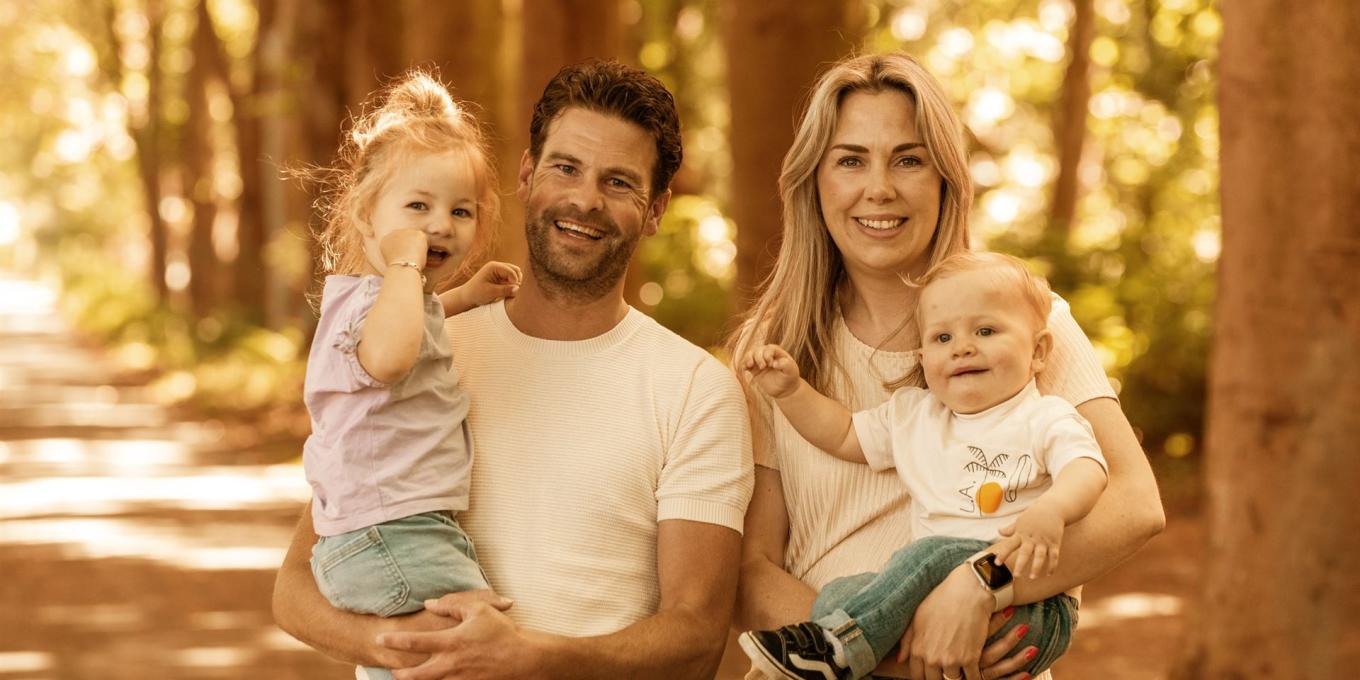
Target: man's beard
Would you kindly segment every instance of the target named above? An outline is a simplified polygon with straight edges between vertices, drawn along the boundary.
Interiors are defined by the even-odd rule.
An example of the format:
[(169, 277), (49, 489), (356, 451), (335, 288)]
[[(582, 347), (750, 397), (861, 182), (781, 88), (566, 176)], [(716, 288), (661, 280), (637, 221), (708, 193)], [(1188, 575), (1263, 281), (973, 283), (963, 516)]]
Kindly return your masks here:
[[(623, 277), (640, 237), (638, 233), (628, 237), (621, 234), (616, 224), (606, 213), (599, 211), (583, 213), (567, 208), (546, 209), (535, 217), (531, 216), (526, 223), (526, 235), (530, 265), (537, 280), (548, 293), (583, 301), (597, 300), (612, 291)], [(599, 243), (604, 246), (603, 252), (591, 260), (554, 251), (550, 242), (551, 230), (556, 230), (555, 221), (565, 220), (592, 226), (605, 232)]]

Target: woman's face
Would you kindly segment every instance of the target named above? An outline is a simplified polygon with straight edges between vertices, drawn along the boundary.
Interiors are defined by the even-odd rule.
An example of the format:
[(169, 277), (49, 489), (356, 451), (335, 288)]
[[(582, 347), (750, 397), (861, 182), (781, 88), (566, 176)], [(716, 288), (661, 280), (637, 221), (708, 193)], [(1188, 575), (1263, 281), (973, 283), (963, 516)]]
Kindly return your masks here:
[(929, 260), (928, 250), (938, 224), (942, 176), (933, 165), (923, 140), (915, 126), (915, 105), (905, 93), (894, 89), (878, 92), (855, 91), (845, 96), (840, 106), (838, 124), (817, 170), (817, 183), (822, 216), (851, 276), (907, 273), (922, 274)]

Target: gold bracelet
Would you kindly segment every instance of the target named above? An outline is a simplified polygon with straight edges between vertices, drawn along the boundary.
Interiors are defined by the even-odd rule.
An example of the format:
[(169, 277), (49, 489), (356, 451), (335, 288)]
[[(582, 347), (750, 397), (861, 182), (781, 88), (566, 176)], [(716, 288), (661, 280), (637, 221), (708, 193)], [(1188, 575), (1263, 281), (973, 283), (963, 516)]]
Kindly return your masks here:
[(414, 270), (419, 274), (422, 285), (426, 284), (426, 277), (423, 273), (422, 268), (418, 263), (407, 260), (400, 260), (387, 263), (387, 267), (406, 267)]

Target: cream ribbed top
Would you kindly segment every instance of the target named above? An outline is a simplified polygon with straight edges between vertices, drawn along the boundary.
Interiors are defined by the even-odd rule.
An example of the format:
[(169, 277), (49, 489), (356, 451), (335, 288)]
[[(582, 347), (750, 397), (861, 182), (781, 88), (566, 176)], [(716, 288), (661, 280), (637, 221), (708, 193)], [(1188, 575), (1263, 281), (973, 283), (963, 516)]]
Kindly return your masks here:
[[(789, 521), (789, 534), (784, 567), (794, 576), (818, 591), (835, 578), (881, 569), (895, 551), (911, 542), (909, 495), (893, 469), (875, 473), (868, 466), (840, 460), (809, 445), (764, 397), (755, 400), (766, 428), (765, 447), (755, 452), (756, 464), (779, 470)], [(1094, 398), (1115, 396), (1090, 343), (1073, 318), (1066, 302), (1055, 295), (1048, 325), (1054, 337), (1053, 351), (1037, 381), (1041, 393), (1059, 396), (1076, 405)], [(917, 364), (913, 353), (878, 351), (855, 338), (839, 316), (833, 330), (836, 353), (845, 369), (844, 380), (831, 380), (831, 395), (853, 411), (871, 408), (884, 402), (890, 393), (882, 384), (904, 375)]]
[(716, 524), (740, 531), (753, 486), (749, 430), (744, 400), (735, 377), (712, 356), (633, 309), (614, 328), (595, 338), (571, 342), (546, 340), (522, 334), (509, 319), (501, 302), (454, 316), (445, 324), (471, 405), (468, 420), (475, 446), (469, 509), (458, 516), (495, 591), (516, 601), (508, 613), (516, 622), (540, 631), (576, 636), (612, 633), (654, 613), (659, 602), (656, 553), (657, 523), (675, 518)]

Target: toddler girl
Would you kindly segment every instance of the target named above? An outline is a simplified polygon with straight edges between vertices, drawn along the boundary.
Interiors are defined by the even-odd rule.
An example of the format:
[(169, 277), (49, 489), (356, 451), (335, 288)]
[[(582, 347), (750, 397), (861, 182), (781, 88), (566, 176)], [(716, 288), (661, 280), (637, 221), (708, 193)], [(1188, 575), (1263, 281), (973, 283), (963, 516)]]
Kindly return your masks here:
[[(337, 167), (327, 169), (322, 269), (326, 274), (318, 325), (308, 360), (304, 396), (313, 424), (304, 448), (304, 470), (313, 489), (312, 517), (318, 539), (310, 562), (318, 588), (335, 607), (387, 617), (419, 610), (425, 600), (452, 592), (489, 588), (468, 538), (456, 522), (455, 513), (467, 508), (472, 449), (467, 426), (468, 397), (460, 387), (443, 326), (445, 317), (515, 294), (521, 279), (518, 267), (491, 261), (462, 285), (435, 296), (434, 289), (468, 268), (487, 247), (499, 213), (495, 176), (476, 119), (453, 101), (445, 87), (427, 74), (413, 73), (380, 92), (380, 105), (363, 115), (347, 134)], [(369, 679), (392, 678), (387, 670), (368, 668)]]
[[(896, 552), (880, 574), (864, 574), (831, 581), (818, 596), (810, 621), (775, 630), (743, 632), (739, 642), (756, 666), (771, 677), (834, 680), (865, 677), (891, 651), (922, 601), (955, 567), (968, 562), (999, 611), (1010, 604), (1011, 573), (1031, 579), (1056, 569), (1063, 528), (1089, 513), (1106, 483), (1106, 466), (1089, 426), (1067, 401), (1039, 395), (1034, 381), (1053, 343), (1046, 326), (1052, 298), (1046, 282), (1030, 274), (1018, 259), (1004, 255), (964, 252), (947, 258), (924, 276), (915, 320), (920, 333), (919, 368), (929, 389), (902, 387), (878, 408), (855, 413), (816, 391), (800, 377), (791, 355), (775, 344), (755, 349), (744, 363), (756, 386), (771, 398), (801, 436), (830, 455), (881, 470), (894, 467), (912, 494), (912, 543)], [(1076, 600), (1063, 593), (1041, 602), (1013, 609), (1013, 618), (994, 637), (1017, 634), (1022, 645), (1036, 647), (1025, 670), (1037, 675), (1066, 650), (1076, 623)], [(943, 669), (945, 678), (962, 678), (964, 669)]]

